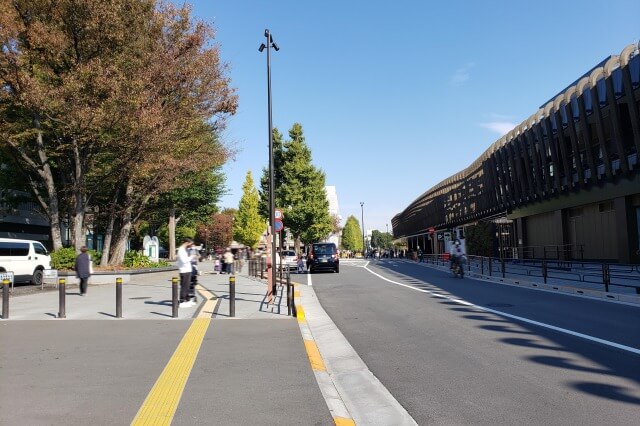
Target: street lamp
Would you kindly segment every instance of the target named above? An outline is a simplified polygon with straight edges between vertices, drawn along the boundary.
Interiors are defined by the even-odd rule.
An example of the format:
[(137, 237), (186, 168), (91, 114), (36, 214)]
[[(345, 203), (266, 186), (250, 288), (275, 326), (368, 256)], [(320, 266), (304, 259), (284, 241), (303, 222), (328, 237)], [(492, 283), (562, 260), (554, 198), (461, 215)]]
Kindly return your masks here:
[(363, 214), (363, 210), (364, 202), (360, 202), (361, 208), (362, 227), (362, 231), (363, 249), (363, 256), (367, 257), (366, 256), (365, 251), (366, 251), (365, 238), (365, 231)]
[(275, 230), (275, 211), (274, 188), (274, 162), (272, 132), (272, 111), (271, 88), (270, 53), (271, 46), (276, 51), (280, 50), (278, 46), (274, 41), (269, 30), (265, 29), (266, 44), (262, 43), (259, 48), (259, 52), (262, 52), (266, 47), (267, 51), (267, 69), (268, 91), (268, 120), (269, 154), (269, 222), (271, 231), (272, 243), (271, 253), (272, 257), (272, 294), (275, 294), (276, 286), (276, 243), (274, 234)]

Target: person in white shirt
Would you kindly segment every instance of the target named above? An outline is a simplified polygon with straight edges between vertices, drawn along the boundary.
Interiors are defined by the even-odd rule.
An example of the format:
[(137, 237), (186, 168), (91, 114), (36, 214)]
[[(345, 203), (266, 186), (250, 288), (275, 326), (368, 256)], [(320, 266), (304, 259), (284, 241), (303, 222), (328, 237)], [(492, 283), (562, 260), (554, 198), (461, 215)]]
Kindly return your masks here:
[(189, 289), (192, 271), (191, 257), (189, 254), (188, 249), (193, 245), (193, 241), (189, 238), (184, 238), (178, 250), (177, 257), (177, 265), (179, 269), (180, 277), (180, 307), (190, 307), (195, 306), (194, 302), (189, 301)]
[(464, 249), (459, 240), (456, 240), (454, 244), (452, 244), (450, 254), (451, 262), (450, 267), (452, 268), (455, 263), (459, 263), (462, 268), (464, 262), (464, 258), (465, 254)]

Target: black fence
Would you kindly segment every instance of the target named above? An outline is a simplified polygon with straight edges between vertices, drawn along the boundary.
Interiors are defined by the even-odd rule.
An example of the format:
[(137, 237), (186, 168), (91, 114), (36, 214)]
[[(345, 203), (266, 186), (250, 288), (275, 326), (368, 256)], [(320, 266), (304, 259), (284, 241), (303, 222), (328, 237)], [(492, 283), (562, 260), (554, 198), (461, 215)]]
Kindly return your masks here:
[[(466, 271), (485, 277), (496, 277), (514, 279), (525, 277), (527, 281), (565, 285), (576, 284), (589, 289), (609, 291), (620, 293), (633, 292), (640, 295), (640, 265), (615, 264), (569, 260), (500, 258), (477, 256), (467, 256), (467, 260), (464, 266)], [(446, 266), (450, 263), (449, 253), (435, 255), (426, 255), (424, 261), (435, 265)]]

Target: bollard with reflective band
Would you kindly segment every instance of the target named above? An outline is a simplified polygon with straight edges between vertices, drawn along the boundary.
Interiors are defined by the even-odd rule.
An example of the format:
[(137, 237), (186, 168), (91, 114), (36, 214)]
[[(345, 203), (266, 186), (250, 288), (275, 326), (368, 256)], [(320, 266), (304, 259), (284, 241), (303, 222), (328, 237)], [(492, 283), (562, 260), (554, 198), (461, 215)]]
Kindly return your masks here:
[(2, 289), (3, 296), (2, 294), (3, 299), (2, 306), (2, 319), (8, 319), (9, 317), (9, 286), (11, 281), (7, 279), (2, 280), (3, 291)]
[(172, 277), (171, 282), (172, 280), (172, 317), (177, 319), (178, 315), (178, 302), (179, 304), (178, 295), (178, 282), (179, 282), (177, 277)]
[(122, 318), (122, 285), (123, 281), (122, 278), (116, 278), (116, 318)]
[(59, 295), (59, 309), (58, 318), (66, 318), (66, 281), (64, 278), (60, 278), (58, 283)]
[(229, 277), (230, 295), (230, 314), (229, 312), (230, 317), (235, 317), (235, 289), (236, 279), (233, 275)]

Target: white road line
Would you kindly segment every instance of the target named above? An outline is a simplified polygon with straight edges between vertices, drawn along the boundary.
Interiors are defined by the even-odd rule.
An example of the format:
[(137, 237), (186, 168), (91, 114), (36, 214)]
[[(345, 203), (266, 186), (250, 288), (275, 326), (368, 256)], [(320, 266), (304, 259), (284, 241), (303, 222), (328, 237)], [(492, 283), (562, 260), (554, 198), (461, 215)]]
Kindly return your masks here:
[(459, 299), (444, 295), (428, 290), (418, 288), (391, 280), (369, 269), (367, 264), (364, 269), (376, 276), (390, 283), (417, 291), (430, 294), (436, 297), (444, 298), (453, 302), (466, 306), (470, 306), (486, 312), (492, 313), (542, 327), (581, 338), (592, 341), (629, 352), (640, 355), (640, 349), (616, 343), (581, 333), (547, 324), (499, 311), (481, 306)]

